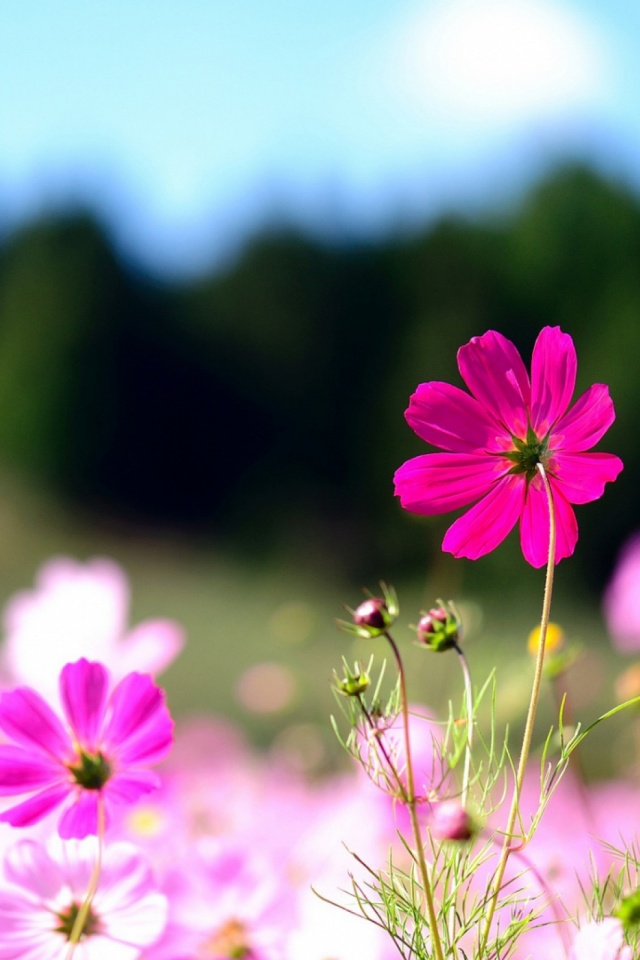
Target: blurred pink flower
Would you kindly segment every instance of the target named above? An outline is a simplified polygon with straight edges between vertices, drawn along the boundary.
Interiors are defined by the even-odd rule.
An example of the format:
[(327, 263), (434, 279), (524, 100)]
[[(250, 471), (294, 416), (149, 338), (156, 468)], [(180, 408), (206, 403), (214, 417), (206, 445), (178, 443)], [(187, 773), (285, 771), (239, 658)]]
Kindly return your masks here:
[(620, 651), (632, 653), (640, 651), (640, 534), (636, 534), (623, 547), (612, 577), (605, 591), (603, 599), (604, 614), (607, 627), (614, 644)]
[(0, 695), (0, 729), (15, 743), (0, 745), (0, 796), (30, 795), (27, 799), (2, 811), (0, 820), (21, 827), (35, 824), (61, 805), (65, 808), (58, 825), (58, 832), (63, 838), (81, 837), (98, 832), (98, 801), (102, 801), (107, 819), (112, 805), (131, 803), (159, 785), (159, 777), (146, 768), (166, 757), (171, 745), (173, 725), (161, 691), (148, 676), (131, 672), (109, 693), (109, 673), (103, 665), (82, 659), (64, 667), (60, 676), (60, 689), (64, 718), (63, 722), (38, 693), (25, 686)]
[(135, 670), (145, 673), (159, 674), (178, 655), (184, 643), (183, 631), (177, 623), (163, 619), (146, 620), (130, 631), (127, 627), (129, 592), (127, 579), (122, 569), (110, 559), (95, 558), (83, 564), (63, 556), (48, 561), (38, 572), (35, 589), (14, 594), (5, 607), (3, 616), (5, 637), (0, 657), (0, 673), (8, 686), (27, 683), (49, 699), (56, 694), (57, 677), (64, 664), (86, 655), (105, 664), (116, 680)]
[[(31, 840), (22, 840), (6, 851), (3, 860), (3, 877), (0, 883), (0, 960), (59, 960), (67, 956), (71, 927), (79, 906), (85, 898), (96, 854), (95, 844), (90, 842), (41, 845)], [(93, 899), (83, 937), (74, 954), (74, 960), (137, 960), (143, 950), (158, 939), (166, 922), (167, 900), (155, 887), (149, 868), (136, 849), (128, 844), (119, 843), (109, 846), (104, 852), (99, 886)]]
[(194, 848), (169, 873), (165, 881), (165, 889), (169, 896), (169, 918), (164, 934), (156, 945), (145, 953), (145, 960), (175, 960), (179, 958), (210, 958), (214, 960), (227, 960), (234, 957), (255, 960), (288, 960), (287, 943), (290, 931), (295, 926), (296, 902), (291, 885), (283, 883), (276, 864), (263, 859), (260, 853), (242, 845), (215, 842)]
[(621, 921), (611, 917), (598, 922), (591, 922), (581, 927), (574, 939), (570, 960), (633, 960), (631, 947), (624, 945), (623, 930)]
[(618, 456), (586, 452), (600, 440), (615, 418), (607, 386), (596, 383), (568, 409), (574, 391), (577, 362), (573, 340), (558, 327), (545, 327), (539, 334), (533, 350), (531, 380), (515, 345), (495, 330), (476, 337), (458, 351), (458, 367), (470, 393), (443, 382), (422, 383), (416, 390), (405, 416), (409, 424), (421, 439), (447, 452), (421, 455), (404, 463), (395, 473), (395, 488), (405, 510), (431, 516), (475, 504), (448, 528), (442, 548), (458, 557), (477, 559), (496, 548), (520, 520), (520, 541), (525, 559), (536, 568), (547, 563), (549, 536), (548, 508), (543, 483), (535, 465), (542, 462), (552, 487), (557, 524), (556, 562), (572, 554), (579, 534), (572, 505), (599, 499), (607, 482), (615, 480), (623, 466)]

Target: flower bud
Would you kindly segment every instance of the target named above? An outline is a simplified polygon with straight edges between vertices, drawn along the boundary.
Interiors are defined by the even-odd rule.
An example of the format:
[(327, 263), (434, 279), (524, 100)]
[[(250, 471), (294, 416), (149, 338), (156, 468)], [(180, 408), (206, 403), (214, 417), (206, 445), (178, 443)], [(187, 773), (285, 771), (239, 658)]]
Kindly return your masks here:
[(465, 841), (470, 839), (476, 833), (476, 826), (471, 816), (457, 799), (439, 801), (434, 807), (430, 824), (431, 833), (436, 838), (442, 840)]
[(356, 609), (353, 614), (353, 621), (356, 626), (366, 629), (373, 636), (383, 633), (391, 624), (392, 620), (386, 603), (384, 599), (380, 597), (371, 597), (361, 603)]
[(360, 696), (369, 686), (371, 682), (369, 674), (365, 671), (356, 669), (356, 672), (352, 673), (348, 671), (346, 676), (342, 678), (336, 678), (336, 687), (339, 692), (344, 695), (350, 697)]
[(431, 648), (438, 653), (451, 648), (457, 644), (460, 634), (461, 625), (459, 618), (451, 606), (439, 602), (439, 606), (433, 608), (421, 616), (416, 629), (419, 644)]
[(640, 889), (638, 889), (623, 899), (613, 911), (614, 916), (620, 920), (625, 930), (628, 930), (640, 924)]
[(337, 620), (337, 624), (343, 631), (364, 639), (368, 639), (384, 635), (396, 620), (399, 614), (399, 608), (396, 594), (393, 588), (381, 583), (382, 596), (368, 596), (355, 610), (345, 607), (351, 616), (351, 622)]

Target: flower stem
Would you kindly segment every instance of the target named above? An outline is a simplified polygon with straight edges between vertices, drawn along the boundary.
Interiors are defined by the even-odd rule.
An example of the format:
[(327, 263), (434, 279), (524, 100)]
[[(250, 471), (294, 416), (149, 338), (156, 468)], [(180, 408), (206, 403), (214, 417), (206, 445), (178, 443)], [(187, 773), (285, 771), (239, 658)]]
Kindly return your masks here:
[(512, 843), (514, 827), (519, 815), (519, 805), (531, 744), (542, 678), (547, 629), (549, 623), (555, 565), (556, 535), (556, 521), (552, 490), (543, 465), (538, 461), (537, 468), (542, 480), (547, 498), (549, 518), (549, 548), (537, 653), (532, 688), (520, 755), (517, 769), (515, 787), (499, 861), (493, 883), (493, 890), (490, 898), (486, 922), (478, 953), (479, 958), (484, 956), (489, 937), (491, 924), (497, 907), (499, 895), (507, 864), (510, 854), (513, 850)]
[(406, 801), (410, 817), (416, 851), (417, 861), (425, 897), (434, 958), (438, 960), (444, 960), (442, 944), (437, 924), (433, 894), (424, 853), (424, 844), (422, 837), (416, 809), (416, 798), (410, 740), (409, 712), (406, 688), (406, 681), (404, 667), (399, 650), (392, 636), (387, 631), (385, 635), (392, 649), (399, 675), (401, 707), (406, 757)]
[(96, 858), (84, 900), (77, 913), (69, 938), (69, 946), (65, 960), (72, 960), (76, 948), (82, 938), (93, 900), (98, 888), (101, 873), (105, 828), (105, 816), (102, 798), (98, 795), (97, 806), (97, 838), (98, 844)]
[(470, 774), (471, 753), (473, 744), (473, 726), (474, 722), (473, 709), (473, 694), (470, 673), (467, 660), (463, 651), (457, 643), (453, 643), (453, 648), (458, 656), (464, 678), (466, 710), (467, 738), (465, 753), (461, 799), (462, 806), (466, 808)]

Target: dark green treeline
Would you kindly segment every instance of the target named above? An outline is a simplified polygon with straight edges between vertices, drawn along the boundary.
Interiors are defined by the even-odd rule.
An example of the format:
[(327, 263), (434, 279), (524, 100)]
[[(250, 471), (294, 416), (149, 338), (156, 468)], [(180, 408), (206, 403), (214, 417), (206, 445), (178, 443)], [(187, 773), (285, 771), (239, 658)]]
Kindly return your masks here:
[(373, 243), (326, 244), (293, 231), (269, 231), (249, 242), (232, 265), (190, 283), (167, 285), (144, 277), (118, 258), (105, 230), (88, 214), (35, 223), (7, 238), (0, 249), (0, 455), (5, 468), (47, 486), (74, 504), (139, 523), (173, 527), (265, 557), (282, 546), (317, 558), (337, 558), (341, 566), (366, 576), (413, 563), (437, 552), (445, 521), (415, 521), (402, 514), (393, 498), (391, 479), (397, 464), (426, 449), (404, 423), (403, 412), (416, 383), (433, 378), (459, 382), (454, 357), (460, 344), (492, 327), (512, 338), (527, 357), (540, 326), (557, 323), (574, 337), (579, 354), (579, 392), (596, 380), (609, 383), (619, 416), (602, 447), (623, 456), (626, 470), (600, 503), (579, 509), (581, 547), (575, 568), (595, 587), (601, 584), (623, 539), (640, 524), (640, 506), (635, 492), (640, 474), (640, 200), (631, 191), (576, 166), (549, 175), (509, 216), (481, 221), (447, 217), (410, 236)]

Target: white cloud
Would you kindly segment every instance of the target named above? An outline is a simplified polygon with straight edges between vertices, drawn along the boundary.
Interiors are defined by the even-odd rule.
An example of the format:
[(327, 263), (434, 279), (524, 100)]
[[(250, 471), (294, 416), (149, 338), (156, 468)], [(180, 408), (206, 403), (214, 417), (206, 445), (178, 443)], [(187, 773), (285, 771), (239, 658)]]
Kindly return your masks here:
[(392, 43), (393, 81), (404, 97), (418, 105), (433, 119), (451, 125), (496, 128), (563, 114), (601, 103), (607, 98), (610, 84), (609, 56), (606, 43), (586, 17), (567, 6), (542, 0), (439, 0), (418, 9), (411, 19), (403, 24)]

